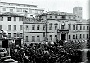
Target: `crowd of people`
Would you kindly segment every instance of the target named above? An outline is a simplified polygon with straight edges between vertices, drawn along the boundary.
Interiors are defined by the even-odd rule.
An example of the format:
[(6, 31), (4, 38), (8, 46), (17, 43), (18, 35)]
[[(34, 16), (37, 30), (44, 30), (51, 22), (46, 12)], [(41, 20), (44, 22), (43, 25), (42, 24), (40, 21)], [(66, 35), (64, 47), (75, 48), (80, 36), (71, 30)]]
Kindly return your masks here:
[(26, 44), (22, 47), (23, 46), (19, 47), (20, 46), (12, 47), (11, 50), (10, 54), (11, 52), (11, 57), (16, 60), (20, 62), (18, 63), (64, 63), (62, 62), (66, 63), (70, 63), (75, 62), (75, 63), (83, 61), (82, 60), (82, 52), (79, 50), (78, 49), (82, 48), (82, 41), (81, 43), (79, 42), (74, 42), (72, 41), (68, 42), (60, 41), (56, 41), (58, 42), (54, 42), (42, 43), (44, 44), (40, 43), (32, 43), (27, 46), (27, 44)]

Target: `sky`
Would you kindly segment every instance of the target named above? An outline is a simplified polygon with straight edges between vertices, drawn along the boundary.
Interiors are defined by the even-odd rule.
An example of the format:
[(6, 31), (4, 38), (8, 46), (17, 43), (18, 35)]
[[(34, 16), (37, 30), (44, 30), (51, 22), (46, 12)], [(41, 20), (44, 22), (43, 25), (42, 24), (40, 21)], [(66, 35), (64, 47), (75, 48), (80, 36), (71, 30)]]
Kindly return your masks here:
[(32, 5), (33, 4), (38, 6), (38, 8), (41, 8), (45, 10), (45, 12), (48, 11), (57, 11), (64, 12), (73, 13), (73, 8), (76, 7), (82, 7), (83, 9), (83, 19), (89, 19), (89, 5), (90, 1), (88, 0), (0, 0), (2, 2), (16, 3), (27, 4), (31, 4)]

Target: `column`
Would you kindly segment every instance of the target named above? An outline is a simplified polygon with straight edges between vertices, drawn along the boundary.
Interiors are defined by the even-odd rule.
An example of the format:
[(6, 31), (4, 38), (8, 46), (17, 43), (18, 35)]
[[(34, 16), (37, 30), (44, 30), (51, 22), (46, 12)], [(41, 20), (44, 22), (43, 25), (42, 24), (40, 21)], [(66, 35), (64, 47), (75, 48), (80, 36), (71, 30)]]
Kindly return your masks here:
[(68, 32), (67, 34), (67, 42), (68, 40)]
[(67, 42), (67, 33), (65, 33), (66, 35), (65, 37), (66, 39)]
[(87, 60), (87, 55), (88, 49), (83, 49), (82, 57), (82, 61), (86, 62), (88, 59)]
[(61, 32), (59, 36), (59, 37), (61, 41)]

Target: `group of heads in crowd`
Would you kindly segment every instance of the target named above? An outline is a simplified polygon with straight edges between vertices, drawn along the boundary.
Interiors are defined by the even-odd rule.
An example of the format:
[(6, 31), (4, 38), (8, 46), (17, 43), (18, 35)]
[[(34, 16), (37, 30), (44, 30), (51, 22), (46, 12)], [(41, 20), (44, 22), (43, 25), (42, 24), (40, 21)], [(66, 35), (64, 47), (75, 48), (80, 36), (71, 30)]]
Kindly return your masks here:
[[(28, 45), (26, 43), (23, 47), (15, 46), (17, 47), (12, 47), (11, 50), (11, 57), (16, 60), (22, 62), (23, 62), (23, 58), (25, 62), (27, 59), (28, 62), (35, 63), (44, 63), (42, 62), (49, 63), (58, 63), (62, 62), (60, 63), (65, 62), (70, 62), (68, 63), (73, 62), (77, 62), (82, 61), (82, 52), (78, 50), (76, 50), (84, 46), (85, 45), (87, 45), (83, 43), (85, 42), (78, 42), (68, 41), (70, 42), (64, 41), (59, 41), (55, 42), (51, 42), (37, 43), (32, 43)], [(27, 55), (28, 58), (26, 58)]]

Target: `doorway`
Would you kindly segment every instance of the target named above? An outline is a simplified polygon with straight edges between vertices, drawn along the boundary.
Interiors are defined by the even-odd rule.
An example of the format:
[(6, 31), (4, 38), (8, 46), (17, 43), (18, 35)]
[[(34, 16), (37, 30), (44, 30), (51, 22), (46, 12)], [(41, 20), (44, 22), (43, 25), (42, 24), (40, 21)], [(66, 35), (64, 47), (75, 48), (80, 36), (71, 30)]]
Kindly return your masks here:
[(61, 34), (61, 40), (67, 40), (64, 38), (66, 38), (65, 34)]

